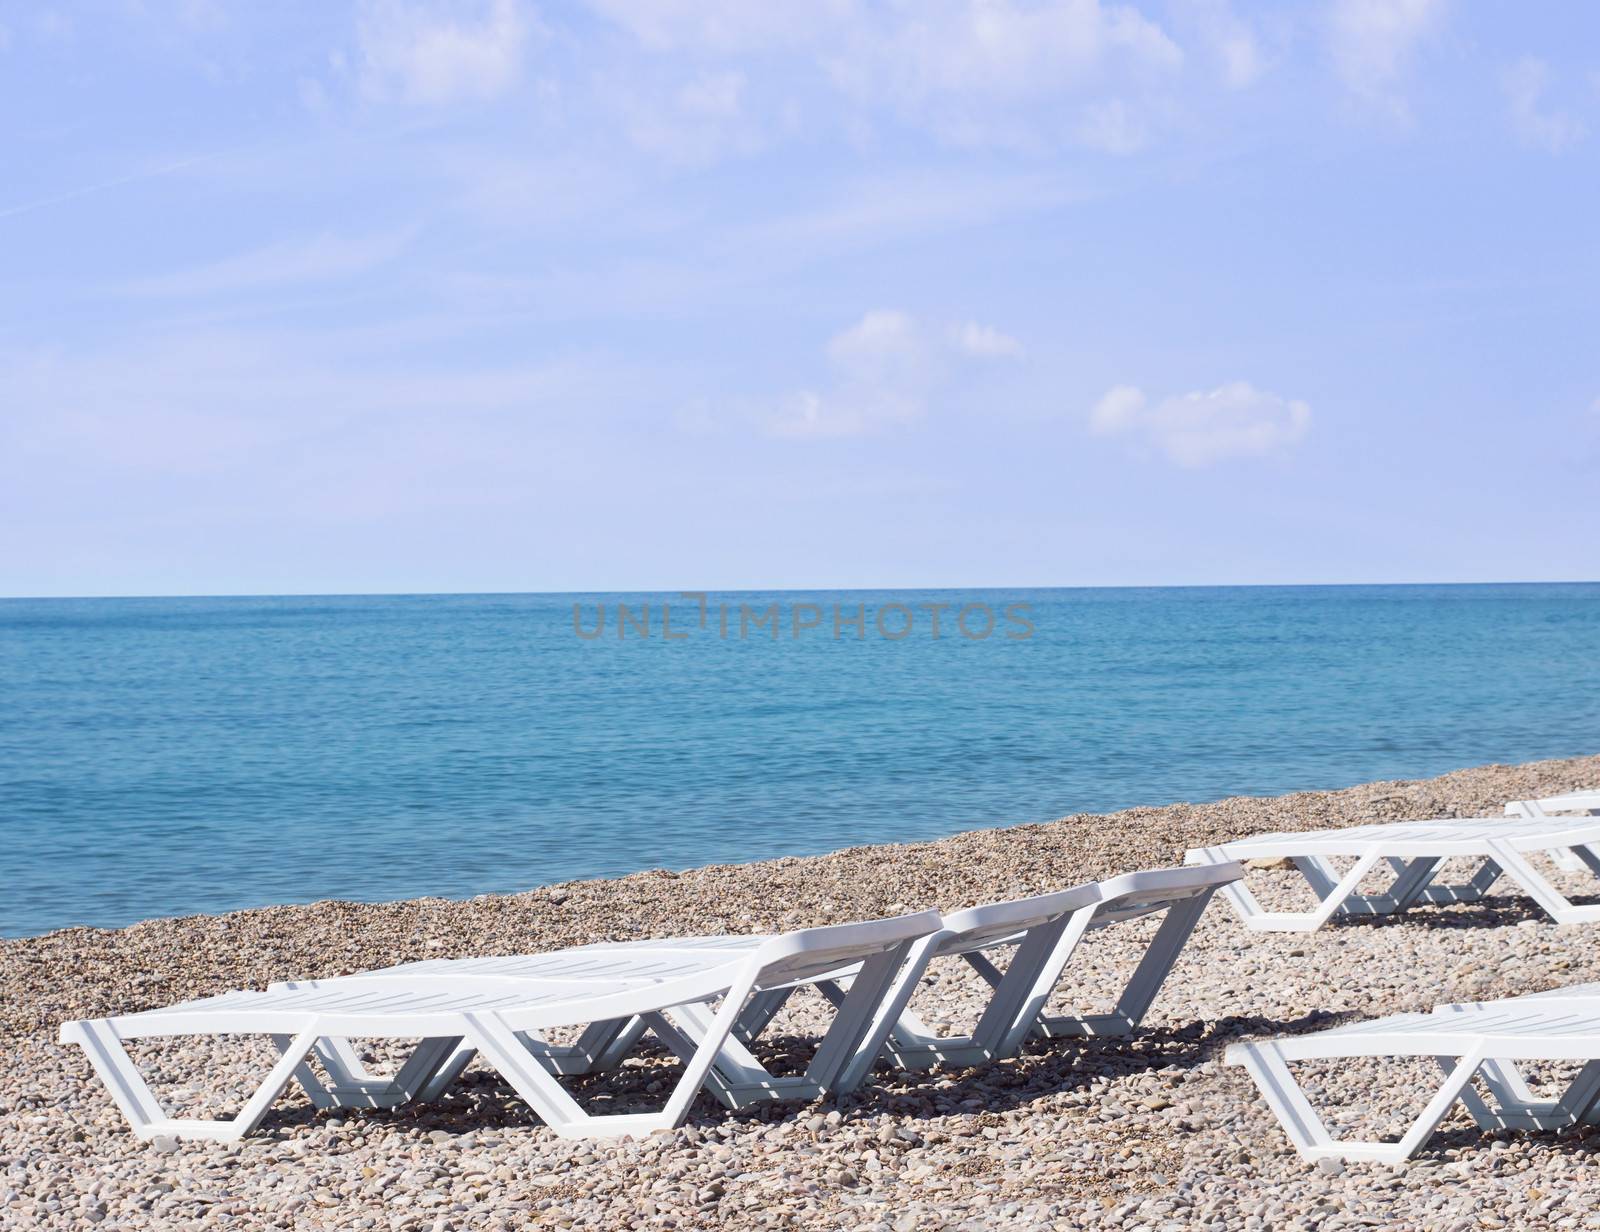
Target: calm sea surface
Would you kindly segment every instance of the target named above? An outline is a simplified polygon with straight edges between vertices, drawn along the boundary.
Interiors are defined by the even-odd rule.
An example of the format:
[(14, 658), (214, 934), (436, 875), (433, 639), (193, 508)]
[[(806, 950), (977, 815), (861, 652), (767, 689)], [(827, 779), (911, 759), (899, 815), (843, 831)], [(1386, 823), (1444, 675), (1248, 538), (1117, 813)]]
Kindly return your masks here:
[[(547, 882), (932, 837), (978, 826), (1041, 820), (1073, 812), (1431, 775), (1466, 765), (1600, 752), (1600, 585), (1548, 585), (713, 594), (702, 629), (697, 604), (671, 596), (674, 639), (662, 639), (659, 596), (461, 596), (0, 601), (0, 935), (331, 897), (369, 900), (516, 890)], [(740, 636), (739, 605), (779, 605), (779, 638), (759, 624)], [(935, 640), (927, 604), (948, 604)], [(847, 621), (866, 604), (865, 637)], [(718, 603), (729, 604), (728, 636), (721, 636)], [(633, 617), (618, 636), (617, 602)], [(648, 602), (650, 637), (638, 632)]]

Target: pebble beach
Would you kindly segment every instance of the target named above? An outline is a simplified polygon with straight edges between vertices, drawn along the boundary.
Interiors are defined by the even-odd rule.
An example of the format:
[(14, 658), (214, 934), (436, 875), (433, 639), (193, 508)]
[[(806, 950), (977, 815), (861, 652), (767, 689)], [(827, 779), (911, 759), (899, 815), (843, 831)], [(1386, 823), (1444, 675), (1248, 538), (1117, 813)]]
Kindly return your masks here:
[[(1546, 1134), (1481, 1132), (1458, 1107), (1420, 1157), (1402, 1165), (1310, 1166), (1297, 1156), (1242, 1070), (1221, 1064), (1226, 1044), (1458, 1001), (1510, 996), (1600, 978), (1600, 931), (1554, 924), (1504, 881), (1481, 903), (1416, 909), (1401, 918), (1341, 921), (1313, 934), (1247, 932), (1220, 898), (1212, 905), (1139, 1033), (1125, 1040), (1031, 1042), (1017, 1058), (976, 1069), (878, 1075), (853, 1097), (729, 1114), (703, 1094), (684, 1128), (634, 1141), (559, 1140), (490, 1072), (472, 1068), (450, 1096), (431, 1106), (367, 1112), (316, 1112), (292, 1087), (252, 1138), (230, 1145), (136, 1140), (78, 1050), (55, 1042), (62, 1020), (127, 1012), (281, 979), (327, 977), (419, 958), (524, 953), (598, 941), (690, 934), (764, 932), (1040, 893), (1130, 870), (1181, 863), (1184, 850), (1262, 833), (1414, 818), (1498, 815), (1505, 801), (1600, 786), (1600, 756), (1463, 770), (1434, 779), (1131, 810), (965, 834), (924, 844), (856, 848), (821, 856), (577, 882), (467, 901), (323, 902), (0, 941), (0, 1169), (0, 1226), (9, 1229), (372, 1229), (411, 1232), (514, 1228), (1169, 1229), (1385, 1229), (1600, 1228), (1600, 1126)], [(239, 1040), (132, 1048), (161, 1096), (189, 1114), (229, 1111), (268, 1063), (260, 1043)], [(1362, 1062), (1310, 1074), (1311, 1093), (1341, 1132), (1392, 1134), (1418, 1106), (1434, 1071)], [(1131, 971), (1150, 920), (1100, 933), (1076, 957), (1053, 1003), (1091, 1009)], [(575, 1090), (606, 1111), (649, 1105), (673, 1078), (675, 1062), (647, 1051), (617, 1072), (578, 1081)], [(983, 1002), (974, 976), (936, 964), (913, 1006), (933, 1024), (964, 1030)], [(822, 1003), (797, 997), (756, 1049), (775, 1067), (823, 1020)], [(1298, 896), (1294, 874), (1266, 867), (1250, 874), (1259, 897), (1286, 905)], [(1596, 901), (1593, 879), (1564, 873), (1553, 878), (1580, 901)]]

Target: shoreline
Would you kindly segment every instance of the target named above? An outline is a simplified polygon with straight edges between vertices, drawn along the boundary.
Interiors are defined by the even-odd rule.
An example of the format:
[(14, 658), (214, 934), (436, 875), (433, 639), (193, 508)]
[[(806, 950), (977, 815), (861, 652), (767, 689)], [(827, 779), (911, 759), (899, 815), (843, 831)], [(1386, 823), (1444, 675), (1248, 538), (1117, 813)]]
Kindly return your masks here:
[[(1428, 779), (1374, 781), (1342, 788), (1142, 806), (1102, 814), (1074, 812), (1052, 820), (978, 828), (923, 842), (864, 844), (818, 854), (557, 882), (514, 893), (487, 893), (464, 899), (424, 897), (377, 902), (331, 899), (150, 919), (120, 927), (72, 926), (35, 935), (0, 939), (0, 1039), (17, 1027), (3, 977), (17, 953), (110, 949), (134, 961), (178, 938), (225, 937), (244, 929), (275, 941), (274, 959), (312, 964), (269, 978), (314, 977), (346, 973), (324, 942), (330, 923), (377, 926), (392, 958), (375, 965), (452, 953), (514, 953), (637, 936), (774, 931), (934, 907), (944, 911), (1182, 861), (1185, 850), (1277, 830), (1311, 829), (1393, 820), (1499, 814), (1506, 800), (1555, 794), (1600, 785), (1600, 752), (1589, 756), (1469, 767)], [(976, 861), (967, 880), (934, 890), (929, 867), (944, 867), (951, 858)], [(459, 950), (476, 917), (485, 914), (512, 935), (472, 937), (473, 949)], [(217, 977), (236, 980), (207, 991), (248, 985), (249, 977), (215, 955)], [(685, 896), (699, 886), (735, 907), (721, 911)], [(812, 872), (833, 889), (812, 899), (797, 891)], [(1076, 847), (1069, 853), (1053, 850), (1069, 830)], [(759, 893), (729, 898), (741, 882)], [(763, 905), (775, 900), (793, 904), (781, 913)], [(288, 935), (298, 924), (307, 930), (299, 941)], [(173, 1000), (207, 993), (180, 991)], [(127, 1008), (119, 1002), (93, 1012)], [(414, 931), (396, 936), (401, 923)]]
[[(1600, 958), (1582, 926), (1557, 926), (1503, 887), (1477, 905), (1419, 908), (1393, 921), (1348, 923), (1311, 934), (1248, 934), (1219, 899), (1207, 913), (1142, 1030), (1129, 1040), (1031, 1043), (1019, 1058), (974, 1070), (879, 1076), (855, 1097), (732, 1114), (702, 1102), (683, 1129), (636, 1142), (561, 1141), (490, 1077), (470, 1073), (459, 1094), (430, 1107), (327, 1115), (286, 1097), (257, 1135), (231, 1147), (189, 1142), (162, 1153), (135, 1140), (77, 1050), (54, 1043), (61, 1020), (139, 1009), (283, 978), (335, 975), (420, 957), (516, 953), (648, 935), (775, 931), (933, 906), (947, 910), (1181, 861), (1184, 850), (1268, 831), (1436, 816), (1498, 815), (1505, 801), (1600, 785), (1600, 754), (1314, 792), (1151, 807), (964, 833), (927, 843), (848, 848), (825, 855), (564, 883), (512, 895), (367, 904), (329, 901), (0, 940), (0, 1030), (14, 1057), (0, 1079), (1, 1220), (18, 1227), (214, 1228), (242, 1216), (248, 1225), (412, 1232), (547, 1223), (600, 1227), (858, 1227), (891, 1230), (913, 1227), (1229, 1227), (1332, 1219), (1413, 1227), (1537, 1225), (1547, 1195), (1600, 1212), (1600, 1186), (1587, 1163), (1600, 1131), (1484, 1135), (1458, 1117), (1413, 1164), (1326, 1174), (1300, 1161), (1242, 1072), (1218, 1063), (1227, 1042), (1462, 1000), (1485, 999), (1600, 978)], [(163, 1076), (182, 1087), (223, 1085), (245, 1064), (204, 1044), (162, 1052)], [(1125, 971), (1138, 951), (1108, 931), (1062, 991), (1086, 1000)], [(959, 1020), (976, 994), (958, 970), (928, 980), (933, 1012)], [(649, 1068), (627, 1068), (617, 1098), (645, 1098)], [(800, 1006), (792, 1034), (805, 1035), (812, 1010)]]

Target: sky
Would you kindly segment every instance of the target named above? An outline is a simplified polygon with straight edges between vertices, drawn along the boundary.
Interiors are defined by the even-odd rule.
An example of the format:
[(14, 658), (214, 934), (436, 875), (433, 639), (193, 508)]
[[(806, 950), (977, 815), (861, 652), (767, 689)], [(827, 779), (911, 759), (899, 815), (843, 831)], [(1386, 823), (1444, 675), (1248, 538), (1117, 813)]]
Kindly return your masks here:
[(440, 0), (235, 4), (212, 0), (124, 0), (60, 5), (0, 0), (0, 596), (1551, 580), (1600, 578), (1600, 5), (1451, 0), (1149, 0)]

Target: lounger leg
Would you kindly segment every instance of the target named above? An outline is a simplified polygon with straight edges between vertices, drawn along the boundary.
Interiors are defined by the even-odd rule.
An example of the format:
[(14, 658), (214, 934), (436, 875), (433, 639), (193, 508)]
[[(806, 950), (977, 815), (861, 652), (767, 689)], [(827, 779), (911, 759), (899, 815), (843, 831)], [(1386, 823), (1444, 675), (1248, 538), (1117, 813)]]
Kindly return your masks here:
[(1442, 863), (1440, 858), (1421, 857), (1408, 861), (1392, 857), (1388, 862), (1397, 875), (1389, 890), (1383, 895), (1359, 896), (1364, 908), (1370, 908), (1374, 914), (1387, 914), (1403, 912), (1425, 897), (1430, 884)]
[(448, 1055), (444, 1057), (427, 1078), (416, 1087), (413, 1099), (418, 1102), (432, 1102), (442, 1097), (449, 1087), (455, 1083), (477, 1054), (477, 1050), (462, 1038), (456, 1038)]
[(1530, 1091), (1515, 1065), (1511, 1062), (1490, 1060), (1484, 1063), (1480, 1077), (1495, 1099), (1498, 1109), (1491, 1109), (1486, 1105), (1471, 1109), (1481, 1128), (1489, 1130), (1504, 1128), (1544, 1131), (1564, 1128), (1590, 1118), (1600, 1097), (1600, 1061), (1587, 1062), (1556, 1100), (1541, 1100)]
[[(326, 1109), (337, 1106), (337, 1100), (328, 1087), (319, 1079), (307, 1057), (301, 1060), (294, 1068), (291, 1075), (315, 1108)], [(293, 1036), (276, 1034), (270, 1037), (280, 1056), (288, 1052), (293, 1042)], [(313, 1053), (322, 1059), (321, 1041), (313, 1049)]]
[[(1389, 856), (1386, 861), (1397, 874), (1389, 889), (1383, 893), (1370, 895), (1351, 892), (1340, 901), (1336, 913), (1342, 916), (1393, 914), (1403, 912), (1422, 897), (1442, 860), (1423, 856), (1410, 861)], [(1316, 856), (1298, 856), (1290, 859), (1321, 900), (1335, 892), (1340, 879), (1334, 866), (1324, 858)]]
[(584, 1111), (527, 1049), (497, 1013), (464, 1013), (468, 1029), (465, 1038), (554, 1132), (563, 1137), (612, 1137), (629, 1134), (642, 1135), (681, 1124), (698, 1092), (706, 1084), (713, 1062), (724, 1046), (752, 988), (748, 978), (730, 989), (705, 1035), (686, 1062), (684, 1073), (661, 1112), (595, 1116)]
[[(465, 1054), (449, 1075), (441, 1081), (438, 1075), (461, 1045), (459, 1038), (423, 1039), (393, 1077), (385, 1078), (369, 1075), (345, 1039), (319, 1040), (313, 1050), (332, 1080), (325, 1085), (319, 1081), (306, 1060), (296, 1067), (294, 1076), (317, 1108), (382, 1108), (399, 1106), (413, 1100), (437, 1097), (472, 1057), (471, 1049), (458, 1049)], [(291, 1046), (291, 1037), (279, 1035), (272, 1037), (281, 1053)]]
[(601, 1072), (616, 1068), (632, 1050), (648, 1028), (642, 1018), (636, 1016), (622, 1023), (594, 1024), (580, 1038), (578, 1048), (589, 1052), (590, 1058), (587, 1072)]
[[(565, 1076), (586, 1074), (614, 1067), (644, 1032), (644, 1023), (636, 1018), (591, 1024), (572, 1046), (554, 1047), (524, 1033), (518, 1036), (524, 1047), (547, 1072)], [(430, 1076), (402, 1099), (429, 1102), (438, 1099), (461, 1075), (477, 1054), (476, 1048), (461, 1039), (450, 1041), (450, 1052), (440, 1057)], [(616, 1052), (615, 1060), (610, 1059), (613, 1048)]]
[(1563, 854), (1569, 857), (1568, 862), (1557, 861), (1559, 867), (1566, 871), (1580, 871), (1586, 869), (1596, 876), (1600, 878), (1600, 854), (1593, 845), (1581, 845), (1568, 849), (1564, 849)]
[(336, 1085), (351, 1085), (359, 1082), (375, 1080), (376, 1076), (368, 1072), (348, 1039), (335, 1037), (317, 1041), (314, 1051), (320, 1063)]
[(961, 955), (962, 959), (993, 989), (998, 989), (1004, 977), (1004, 973), (983, 953), (975, 951)]
[(159, 1132), (154, 1126), (166, 1120), (167, 1114), (150, 1090), (110, 1025), (103, 1020), (79, 1022), (63, 1033), (63, 1042), (76, 1042), (82, 1047), (93, 1069), (127, 1120), (135, 1135), (141, 1139), (149, 1139)]
[(148, 1087), (114, 1031), (104, 1019), (71, 1024), (62, 1039), (82, 1045), (94, 1069), (129, 1122), (134, 1134), (143, 1140), (166, 1134), (182, 1139), (236, 1141), (255, 1129), (308, 1057), (318, 1037), (314, 1029), (295, 1035), (259, 1087), (238, 1113), (231, 1119), (174, 1118), (168, 1115)]
[(1340, 878), (1334, 866), (1325, 858), (1318, 856), (1296, 856), (1290, 858), (1290, 862), (1308, 884), (1317, 898), (1321, 900), (1327, 898), (1337, 888)]
[(749, 1045), (761, 1034), (796, 990), (791, 986), (757, 992), (750, 999), (735, 1027), (734, 1034), (742, 1043)]
[(563, 1076), (582, 1075), (611, 1069), (619, 1066), (646, 1031), (646, 1024), (638, 1016), (592, 1023), (582, 1031), (578, 1039), (571, 1045), (553, 1045), (530, 1033), (520, 1033), (525, 1045), (548, 1072)]
[[(884, 1034), (883, 1048), (891, 1062), (905, 1069), (925, 1069), (939, 1064), (978, 1065), (1000, 1056), (1009, 1032), (1042, 983), (1045, 997), (1054, 981), (1046, 982), (1046, 973), (1063, 965), (1088, 925), (1094, 907), (1086, 907), (1070, 916), (1029, 930), (1018, 945), (1005, 974), (992, 982), (993, 993), (971, 1036), (938, 1036), (905, 1006), (926, 965), (927, 957), (921, 957), (913, 979), (909, 968), (889, 1000), (897, 1013), (890, 1031)], [(972, 963), (987, 978), (984, 964)]]
[(1462, 903), (1476, 902), (1482, 899), (1503, 874), (1500, 866), (1494, 859), (1485, 859), (1473, 876), (1464, 884), (1433, 885), (1427, 888), (1421, 896), (1424, 901), (1435, 904)]
[[(736, 1109), (778, 1098), (810, 1099), (822, 1093), (822, 1089), (804, 1077), (771, 1075), (735, 1036), (730, 1035), (719, 1051), (705, 1082), (705, 1089), (727, 1108)], [(687, 1064), (715, 1025), (714, 1014), (705, 1003), (691, 1003), (646, 1016), (651, 1029), (666, 1047)]]
[(1558, 923), (1582, 923), (1600, 920), (1600, 904), (1577, 906), (1551, 884), (1526, 858), (1522, 853), (1497, 840), (1491, 840), (1490, 846), (1496, 860), (1508, 875), (1525, 889), (1531, 898)]
[(1331, 1136), (1290, 1071), (1276, 1043), (1269, 1041), (1239, 1045), (1231, 1054), (1237, 1057), (1254, 1080), (1263, 1097), (1297, 1150), (1306, 1158), (1316, 1159), (1336, 1150)]
[[(989, 1007), (974, 1033), (974, 1037), (980, 1044), (991, 1041), (996, 1056), (1014, 1056), (1029, 1035), (1043, 1026), (1042, 1010), (1065, 968), (1094, 921), (1100, 905), (1094, 904), (1075, 911), (1054, 930), (1054, 936), (1044, 938), (1047, 947), (1043, 961), (1029, 962), (1031, 935), (1018, 950), (1007, 972), (1007, 980), (996, 990)], [(1013, 976), (1016, 982), (1026, 981), (1025, 994), (1006, 1003), (1007, 984), (1013, 984)], [(987, 1020), (996, 1009), (1004, 1018), (997, 1017), (992, 1026)], [(996, 1036), (989, 1035), (993, 1029), (999, 1030)]]
[(1423, 1146), (1480, 1069), (1484, 1058), (1478, 1049), (1461, 1058), (1438, 1058), (1446, 1073), (1445, 1081), (1398, 1143), (1334, 1140), (1296, 1082), (1276, 1042), (1268, 1041), (1233, 1046), (1229, 1054), (1244, 1065), (1302, 1157), (1313, 1160), (1330, 1157), (1397, 1164), (1413, 1155)]
[(886, 1003), (897, 997), (902, 984), (897, 982), (913, 964), (907, 964), (912, 942), (903, 942), (889, 950), (872, 956), (862, 964), (806, 1071), (806, 1077), (826, 1092), (853, 1089), (876, 1059), (882, 1047), (886, 1023), (894, 1021), (884, 1011)]
[(906, 1064), (897, 1049), (916, 1049), (937, 1043), (922, 1022), (905, 1008), (931, 957), (932, 937), (925, 937), (870, 958), (849, 981), (818, 980), (814, 985), (835, 1007), (835, 1016), (807, 1069), (806, 1078), (820, 1090), (839, 1093), (855, 1090), (868, 1074), (893, 1034), (896, 1047), (890, 1050), (898, 1063)]
[[(1318, 906), (1310, 912), (1270, 912), (1263, 909), (1241, 879), (1220, 887), (1247, 927), (1257, 931), (1313, 931), (1327, 922), (1356, 890), (1362, 880), (1381, 857), (1379, 849), (1373, 848), (1361, 855), (1352, 868), (1322, 896)], [(1230, 859), (1221, 848), (1208, 848), (1190, 853), (1187, 863), (1201, 865), (1221, 863)], [(1318, 879), (1318, 870), (1314, 869), (1308, 878), (1316, 888)]]
[(1214, 891), (1208, 890), (1168, 907), (1162, 923), (1119, 998), (1114, 1010), (1109, 1014), (1040, 1016), (1037, 1031), (1048, 1037), (1126, 1035), (1137, 1028), (1160, 990), (1208, 905)]
[(905, 1046), (914, 1041), (932, 1042), (927, 1027), (908, 1010), (908, 1003), (923, 977), (940, 934), (934, 934), (919, 939), (912, 944), (894, 982), (882, 999), (852, 1058), (843, 1066), (835, 1080), (837, 1092), (845, 1093), (858, 1089), (893, 1038), (897, 1045)]

